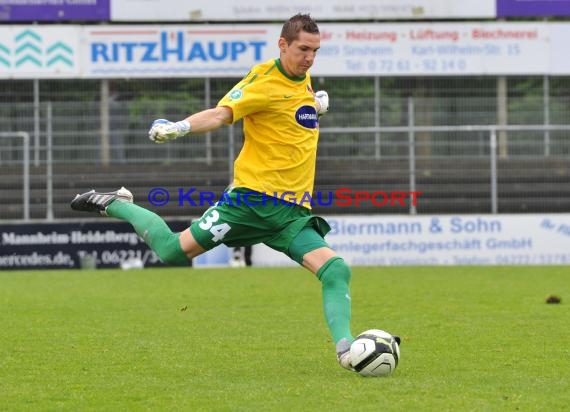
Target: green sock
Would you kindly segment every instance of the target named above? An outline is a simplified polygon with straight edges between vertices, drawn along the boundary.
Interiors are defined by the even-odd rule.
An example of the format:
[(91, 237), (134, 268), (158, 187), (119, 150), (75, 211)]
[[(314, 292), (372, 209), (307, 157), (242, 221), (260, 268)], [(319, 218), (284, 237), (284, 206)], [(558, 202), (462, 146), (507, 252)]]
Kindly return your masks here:
[(331, 333), (335, 344), (344, 338), (351, 342), (354, 340), (350, 330), (351, 306), (349, 283), (351, 276), (351, 270), (341, 257), (333, 257), (326, 262), (316, 274), (322, 284), (322, 289), (324, 313), (326, 321)]
[(106, 209), (106, 213), (110, 216), (129, 222), (134, 228), (137, 233), (145, 242), (159, 257), (163, 262), (172, 265), (183, 266), (188, 264), (188, 258), (180, 247), (179, 238), (179, 233), (173, 233), (164, 220), (153, 212), (132, 203), (116, 200), (109, 204)]

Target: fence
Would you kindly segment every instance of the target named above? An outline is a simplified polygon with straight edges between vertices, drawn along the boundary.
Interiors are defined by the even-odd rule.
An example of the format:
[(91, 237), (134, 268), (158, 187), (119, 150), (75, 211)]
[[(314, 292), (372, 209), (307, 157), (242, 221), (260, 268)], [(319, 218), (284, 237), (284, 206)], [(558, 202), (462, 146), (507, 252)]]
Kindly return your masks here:
[[(564, 78), (551, 79), (541, 78), (507, 79), (506, 98), (500, 96), (500, 79), (398, 79), (390, 81), (378, 78), (334, 79), (316, 78), (314, 82), (331, 93), (332, 111), (322, 119), (315, 190), (326, 193), (345, 187), (353, 191), (420, 191), (416, 207), (407, 199), (405, 203), (379, 207), (367, 201), (359, 205), (315, 207), (317, 213), (487, 213), (564, 212), (570, 205), (570, 142), (567, 92), (570, 82)], [(156, 117), (179, 119), (189, 113), (211, 106), (235, 83), (236, 79), (120, 81), (84, 81), (0, 82), (0, 164), (2, 203), (0, 220), (78, 218), (67, 206), (74, 194), (91, 189), (108, 190), (124, 185), (133, 190), (138, 203), (168, 216), (195, 216), (201, 214), (205, 207), (180, 207), (176, 201), (160, 208), (150, 205), (146, 197), (152, 187), (163, 187), (173, 194), (192, 188), (220, 193), (231, 180), (233, 159), (244, 141), (240, 125), (220, 129), (205, 136), (192, 136), (164, 145), (153, 145), (146, 137), (149, 123)], [(29, 149), (22, 148), (25, 140), (8, 137), (29, 135)]]

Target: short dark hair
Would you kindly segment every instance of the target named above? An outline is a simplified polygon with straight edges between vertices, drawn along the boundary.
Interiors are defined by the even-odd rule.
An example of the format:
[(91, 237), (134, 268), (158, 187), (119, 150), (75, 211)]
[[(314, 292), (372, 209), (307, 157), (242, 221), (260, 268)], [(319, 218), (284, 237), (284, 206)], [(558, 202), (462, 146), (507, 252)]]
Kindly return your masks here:
[(282, 27), (281, 35), (286, 41), (289, 44), (295, 40), (297, 40), (301, 31), (304, 31), (313, 34), (319, 34), (319, 29), (314, 19), (308, 14), (304, 14), (298, 13), (290, 18)]

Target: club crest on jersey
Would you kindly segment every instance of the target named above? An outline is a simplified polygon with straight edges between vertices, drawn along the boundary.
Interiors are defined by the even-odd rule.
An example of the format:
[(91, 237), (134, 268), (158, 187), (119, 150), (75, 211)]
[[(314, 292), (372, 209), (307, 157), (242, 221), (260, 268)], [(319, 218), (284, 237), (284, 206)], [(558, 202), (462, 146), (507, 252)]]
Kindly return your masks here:
[(296, 111), (295, 116), (297, 123), (306, 128), (314, 129), (318, 127), (318, 115), (314, 106), (305, 105), (302, 106)]
[(243, 95), (243, 91), (239, 89), (234, 89), (236, 90), (232, 90), (229, 94), (230, 99), (232, 100), (236, 100), (240, 99)]

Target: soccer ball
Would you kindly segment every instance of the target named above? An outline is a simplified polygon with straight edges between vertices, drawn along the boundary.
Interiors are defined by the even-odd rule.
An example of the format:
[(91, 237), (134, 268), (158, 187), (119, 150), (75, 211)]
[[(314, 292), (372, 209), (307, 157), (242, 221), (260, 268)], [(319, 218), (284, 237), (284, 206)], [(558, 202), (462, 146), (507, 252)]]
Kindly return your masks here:
[(361, 375), (369, 377), (384, 376), (390, 375), (396, 368), (398, 364), (400, 356), (399, 344), (400, 339), (383, 330), (371, 329), (359, 334), (351, 345), (350, 349), (351, 363), (355, 371)]

